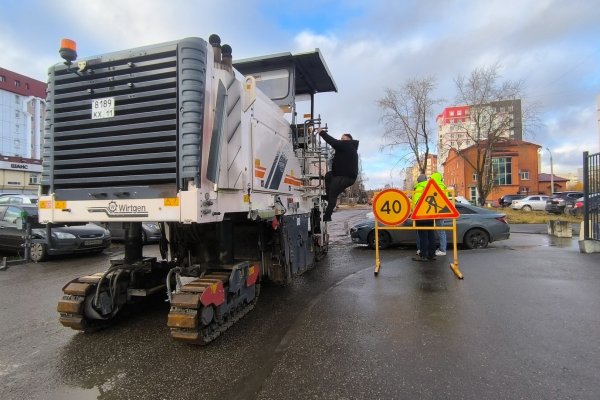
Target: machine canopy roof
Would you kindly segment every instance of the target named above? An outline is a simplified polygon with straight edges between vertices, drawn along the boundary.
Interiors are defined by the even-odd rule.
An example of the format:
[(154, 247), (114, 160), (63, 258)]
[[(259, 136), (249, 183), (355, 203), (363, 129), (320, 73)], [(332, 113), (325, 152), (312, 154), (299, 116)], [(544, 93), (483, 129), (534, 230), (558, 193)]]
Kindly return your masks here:
[(281, 53), (259, 57), (243, 59), (234, 61), (233, 65), (238, 71), (244, 75), (248, 75), (264, 71), (268, 71), (293, 65), (295, 68), (295, 94), (298, 95), (331, 92), (337, 92), (337, 87), (321, 54), (318, 48), (314, 50), (316, 51), (297, 54), (285, 53)]

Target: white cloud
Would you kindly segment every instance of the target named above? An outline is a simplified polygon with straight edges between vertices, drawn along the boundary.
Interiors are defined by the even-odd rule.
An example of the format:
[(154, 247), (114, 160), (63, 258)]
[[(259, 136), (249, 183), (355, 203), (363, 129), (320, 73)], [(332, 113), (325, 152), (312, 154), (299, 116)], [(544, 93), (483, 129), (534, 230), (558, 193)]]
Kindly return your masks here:
[[(57, 53), (60, 37), (70, 37), (78, 42), (80, 56), (88, 56), (192, 36), (208, 37), (212, 33), (218, 33), (224, 42), (232, 45), (235, 59), (289, 51), (302, 52), (320, 48), (340, 93), (316, 95), (316, 110), (329, 125), (332, 133), (350, 132), (361, 141), (360, 151), (369, 187), (380, 187), (398, 167), (394, 166), (407, 152), (399, 149), (393, 156), (379, 151), (383, 131), (376, 102), (387, 88), (396, 88), (408, 78), (436, 76), (439, 84), (436, 96), (446, 99), (447, 105), (454, 104), (455, 90), (453, 79), (459, 74), (468, 74), (473, 68), (500, 61), (504, 80), (526, 80), (526, 98), (541, 102), (540, 114), (546, 126), (527, 139), (553, 150), (556, 168), (574, 171), (581, 163), (581, 151), (598, 151), (598, 134), (596, 102), (600, 80), (597, 70), (600, 60), (600, 7), (589, 1), (530, 0), (518, 1), (491, 0), (483, 2), (377, 1), (366, 7), (355, 2), (337, 9), (329, 24), (303, 25), (295, 19), (293, 29), (285, 22), (290, 13), (279, 14), (275, 3), (261, 0), (236, 1), (178, 0), (90, 0), (84, 3), (73, 0), (57, 0), (50, 2), (24, 0), (19, 4), (36, 10), (30, 16), (34, 30), (24, 30), (17, 21), (8, 20), (4, 13), (0, 27), (0, 49), (3, 67), (43, 80), (50, 65), (61, 61)], [(327, 3), (319, 3), (319, 14), (328, 15)], [(547, 164), (549, 155), (543, 154), (543, 165)], [(347, 16), (339, 14), (347, 10), (353, 12)], [(306, 7), (298, 7), (294, 13), (299, 13)]]

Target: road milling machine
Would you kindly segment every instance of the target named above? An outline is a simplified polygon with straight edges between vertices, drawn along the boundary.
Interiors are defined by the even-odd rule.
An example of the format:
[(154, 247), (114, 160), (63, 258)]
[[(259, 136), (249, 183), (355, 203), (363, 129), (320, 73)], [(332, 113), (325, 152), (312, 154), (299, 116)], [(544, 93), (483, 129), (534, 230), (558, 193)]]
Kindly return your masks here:
[[(286, 53), (232, 62), (232, 49), (213, 34), (208, 42), (200, 38), (189, 38), (77, 60), (74, 41), (63, 39), (60, 52), (66, 62), (50, 66), (39, 216), (40, 223), (61, 224), (121, 222), (125, 227), (124, 254), (111, 260), (105, 271), (75, 279), (65, 285), (57, 309), (63, 326), (86, 332), (106, 327), (134, 303), (165, 293), (171, 306), (167, 321), (172, 338), (195, 344), (208, 344), (255, 306), (260, 292), (260, 282), (264, 279), (283, 284), (311, 268), (328, 250), (327, 224), (322, 221), (324, 182), (329, 149), (311, 130), (326, 126), (314, 112), (314, 94), (338, 90), (319, 50), (300, 54)], [(143, 251), (141, 223), (158, 220), (161, 230), (160, 257), (145, 257)], [(310, 114), (298, 121), (297, 100), (303, 97), (310, 100)], [(85, 240), (93, 245), (94, 237)]]

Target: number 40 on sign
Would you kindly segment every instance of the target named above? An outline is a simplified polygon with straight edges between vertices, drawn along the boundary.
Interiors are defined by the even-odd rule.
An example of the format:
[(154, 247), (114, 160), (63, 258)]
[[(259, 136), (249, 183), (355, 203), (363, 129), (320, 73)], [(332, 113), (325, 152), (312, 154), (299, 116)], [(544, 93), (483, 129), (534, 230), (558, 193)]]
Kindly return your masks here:
[(376, 219), (380, 222), (386, 225), (398, 225), (404, 222), (409, 216), (411, 208), (409, 199), (404, 192), (396, 189), (387, 189), (377, 194), (373, 201), (373, 211)]

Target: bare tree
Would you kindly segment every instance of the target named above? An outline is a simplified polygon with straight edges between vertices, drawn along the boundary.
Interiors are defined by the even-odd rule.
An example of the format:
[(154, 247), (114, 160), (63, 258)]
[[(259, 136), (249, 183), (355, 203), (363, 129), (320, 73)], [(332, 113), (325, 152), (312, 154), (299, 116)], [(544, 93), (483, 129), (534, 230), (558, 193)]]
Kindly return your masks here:
[(407, 162), (417, 162), (421, 171), (425, 171), (430, 148), (436, 135), (435, 130), (431, 131), (430, 124), (433, 119), (434, 106), (441, 103), (442, 99), (436, 99), (432, 97), (433, 92), (437, 85), (436, 78), (430, 77), (421, 79), (411, 79), (402, 85), (400, 90), (386, 89), (385, 96), (377, 101), (379, 107), (382, 111), (381, 121), (385, 124), (385, 131), (383, 137), (385, 143), (381, 148), (399, 148), (409, 150), (405, 156)]
[(515, 82), (509, 81), (500, 82), (501, 77), (499, 73), (500, 65), (497, 63), (488, 67), (476, 68), (467, 76), (459, 76), (454, 80), (458, 91), (457, 102), (469, 106), (467, 118), (455, 119), (456, 130), (465, 134), (464, 143), (474, 147), (475, 158), (467, 157), (465, 152), (458, 151), (458, 155), (464, 159), (466, 163), (472, 167), (477, 177), (477, 188), (479, 196), (479, 204), (483, 205), (488, 195), (494, 187), (496, 177), (492, 154), (495, 147), (504, 142), (511, 139), (511, 131), (522, 130), (522, 116), (520, 96), (523, 84), (519, 81)]
[(367, 200), (367, 196), (364, 185), (365, 180), (362, 165), (362, 160), (359, 153), (358, 167), (359, 167), (357, 178), (353, 184), (344, 191), (345, 195), (350, 198), (357, 199), (356, 201)]

